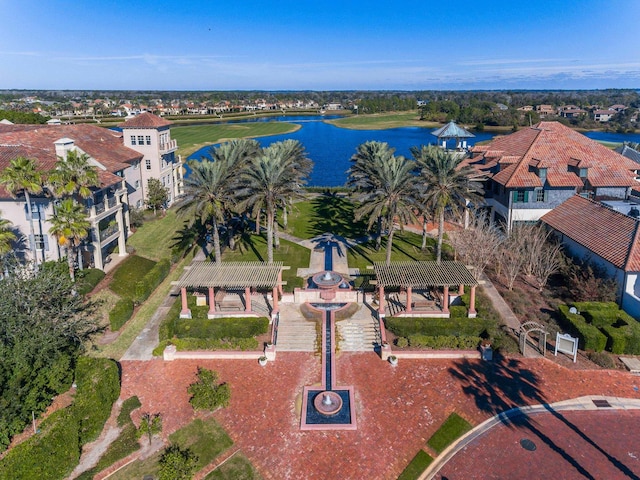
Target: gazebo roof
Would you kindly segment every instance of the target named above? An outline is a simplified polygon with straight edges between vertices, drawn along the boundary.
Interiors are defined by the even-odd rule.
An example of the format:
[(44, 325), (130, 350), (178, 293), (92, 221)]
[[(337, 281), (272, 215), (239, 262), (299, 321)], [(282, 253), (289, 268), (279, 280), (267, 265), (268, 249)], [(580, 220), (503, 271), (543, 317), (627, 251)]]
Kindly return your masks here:
[(189, 267), (185, 267), (185, 272), (179, 280), (173, 284), (181, 287), (218, 287), (231, 288), (264, 287), (273, 288), (279, 284), (279, 275), (283, 268), (282, 262), (275, 262), (270, 264), (259, 262), (230, 262), (219, 264), (202, 261), (196, 261)]
[(377, 279), (377, 284), (383, 286), (421, 287), (430, 286), (477, 285), (478, 283), (466, 266), (459, 262), (447, 261), (443, 261), (439, 264), (434, 261), (420, 261), (418, 262), (398, 262), (387, 265), (382, 262), (374, 262), (374, 269)]
[(431, 132), (431, 134), (439, 138), (471, 138), (475, 137), (475, 135), (463, 128), (457, 125), (454, 121), (450, 121), (449, 123), (442, 127), (438, 129)]

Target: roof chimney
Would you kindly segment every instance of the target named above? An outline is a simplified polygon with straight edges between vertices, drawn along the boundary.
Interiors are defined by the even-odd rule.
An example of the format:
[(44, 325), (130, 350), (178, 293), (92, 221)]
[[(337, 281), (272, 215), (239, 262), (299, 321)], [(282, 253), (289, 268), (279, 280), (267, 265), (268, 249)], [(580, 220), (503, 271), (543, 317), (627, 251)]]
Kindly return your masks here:
[(56, 155), (63, 158), (66, 158), (67, 152), (74, 149), (75, 145), (74, 140), (65, 137), (58, 140), (54, 142), (55, 147)]

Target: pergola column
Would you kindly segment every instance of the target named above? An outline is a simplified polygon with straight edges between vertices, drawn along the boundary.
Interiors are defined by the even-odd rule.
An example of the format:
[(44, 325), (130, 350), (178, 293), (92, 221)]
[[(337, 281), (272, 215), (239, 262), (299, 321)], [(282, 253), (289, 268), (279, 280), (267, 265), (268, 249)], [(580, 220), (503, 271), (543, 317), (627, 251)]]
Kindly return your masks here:
[(412, 310), (412, 287), (407, 285), (406, 290), (406, 295), (407, 299), (406, 312), (411, 314)]
[(384, 287), (385, 286), (381, 285), (378, 288), (378, 300), (379, 306), (378, 310), (380, 318), (385, 316), (384, 299)]
[(277, 288), (280, 294), (283, 294), (282, 281), (282, 270), (279, 270), (277, 276)]
[(458, 295), (462, 296), (465, 293), (464, 284), (460, 284), (459, 286)]
[(450, 286), (446, 285), (443, 288), (443, 304), (442, 309), (443, 313), (448, 314), (449, 312), (449, 287)]
[(470, 303), (468, 313), (468, 318), (476, 318), (477, 312), (475, 309), (475, 298), (476, 286), (474, 285), (475, 286), (471, 286), (470, 293)]
[(245, 287), (245, 312), (247, 313), (251, 313), (251, 291), (250, 287)]
[(278, 312), (278, 302), (279, 288), (278, 286), (274, 286), (273, 289), (272, 298), (273, 296), (273, 313)]
[(209, 287), (208, 290), (208, 298), (209, 310), (208, 312), (209, 316), (214, 315), (215, 313), (215, 294), (214, 287)]
[(188, 307), (187, 296), (187, 292), (186, 287), (181, 287), (181, 296), (182, 308), (180, 314), (180, 318), (188, 318), (188, 319), (192, 318), (191, 311)]

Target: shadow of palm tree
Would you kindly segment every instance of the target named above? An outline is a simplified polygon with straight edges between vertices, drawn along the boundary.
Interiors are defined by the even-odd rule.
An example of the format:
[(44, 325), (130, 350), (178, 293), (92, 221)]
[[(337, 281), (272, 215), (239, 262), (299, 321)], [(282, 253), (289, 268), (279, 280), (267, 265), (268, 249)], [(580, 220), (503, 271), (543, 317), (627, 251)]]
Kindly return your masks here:
[(356, 222), (354, 219), (354, 206), (348, 199), (331, 195), (324, 195), (314, 198), (312, 201), (313, 208), (316, 213), (310, 221), (310, 231), (314, 235), (330, 232), (343, 237), (352, 238), (362, 236), (366, 234), (366, 224), (363, 222)]

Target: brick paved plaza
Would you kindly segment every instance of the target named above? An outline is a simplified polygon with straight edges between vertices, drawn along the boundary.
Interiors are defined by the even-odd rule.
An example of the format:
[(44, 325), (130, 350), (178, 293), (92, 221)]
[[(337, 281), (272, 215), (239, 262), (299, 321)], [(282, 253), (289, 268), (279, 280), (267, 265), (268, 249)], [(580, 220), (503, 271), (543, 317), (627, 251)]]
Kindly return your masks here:
[[(137, 394), (144, 406), (137, 411), (162, 412), (165, 436), (189, 422), (194, 414), (188, 402), (187, 386), (194, 380), (198, 365), (213, 369), (231, 386), (232, 397), (230, 406), (213, 414), (265, 479), (395, 479), (451, 412), (455, 411), (475, 425), (496, 414), (516, 406), (554, 402), (586, 395), (603, 395), (640, 399), (640, 379), (622, 371), (590, 370), (571, 371), (544, 359), (498, 359), (494, 364), (471, 360), (402, 360), (397, 367), (392, 367), (373, 353), (341, 353), (336, 357), (337, 385), (354, 385), (358, 429), (354, 431), (299, 431), (301, 398), (304, 385), (319, 385), (321, 371), (320, 358), (312, 354), (280, 352), (275, 361), (262, 368), (255, 361), (237, 360), (123, 361), (122, 398)], [(626, 434), (623, 430), (608, 428), (612, 418), (631, 425), (622, 414), (610, 413), (609, 419), (590, 421), (586, 433), (593, 436), (594, 442), (640, 474), (636, 459), (623, 457)], [(559, 466), (549, 468), (556, 478), (578, 478), (563, 475), (562, 464), (554, 460), (555, 452), (536, 439), (538, 449), (533, 456), (521, 448), (511, 444), (525, 434), (507, 429), (511, 436), (498, 433), (496, 438), (509, 444), (514, 453), (536, 461), (526, 463), (533, 473), (529, 477), (519, 468), (520, 478), (539, 478), (536, 460)], [(475, 467), (460, 462), (454, 457), (449, 478), (512, 478), (497, 471), (493, 477), (478, 476)], [(478, 448), (473, 458), (484, 458), (489, 452), (495, 455), (504, 446), (498, 441), (476, 442), (466, 448)], [(554, 433), (553, 428), (540, 424), (541, 431), (563, 449), (566, 429)], [(588, 469), (594, 465), (571, 451), (571, 458)], [(580, 423), (567, 413), (563, 413), (571, 422)], [(638, 414), (629, 414), (637, 425)], [(462, 454), (461, 462), (472, 455)]]

